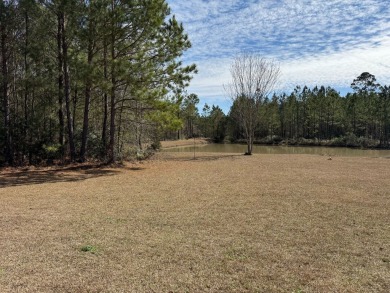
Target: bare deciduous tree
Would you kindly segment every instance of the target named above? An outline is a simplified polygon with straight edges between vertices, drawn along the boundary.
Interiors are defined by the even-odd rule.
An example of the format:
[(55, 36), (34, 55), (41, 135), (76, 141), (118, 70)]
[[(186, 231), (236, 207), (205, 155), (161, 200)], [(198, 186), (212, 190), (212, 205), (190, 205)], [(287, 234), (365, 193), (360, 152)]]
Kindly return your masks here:
[(260, 107), (264, 99), (273, 89), (279, 77), (280, 73), (279, 65), (272, 60), (268, 60), (257, 55), (251, 54), (243, 54), (235, 57), (231, 66), (230, 70), (232, 78), (232, 82), (224, 87), (233, 101), (235, 110), (234, 117), (244, 132), (247, 143), (247, 150), (246, 154), (251, 155), (253, 146), (255, 131), (260, 122)]

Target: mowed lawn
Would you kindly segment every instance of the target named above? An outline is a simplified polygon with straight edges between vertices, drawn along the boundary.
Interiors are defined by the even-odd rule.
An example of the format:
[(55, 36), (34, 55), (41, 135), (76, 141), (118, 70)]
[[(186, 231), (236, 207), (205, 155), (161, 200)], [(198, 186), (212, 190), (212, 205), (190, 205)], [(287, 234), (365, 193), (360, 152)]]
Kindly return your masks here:
[(202, 154), (192, 161), (191, 154), (161, 153), (151, 161), (112, 169), (94, 168), (60, 170), (0, 171), (0, 292), (295, 292), (390, 292), (390, 159), (378, 158), (336, 157), (331, 160), (324, 156), (304, 155), (256, 155), (250, 156)]

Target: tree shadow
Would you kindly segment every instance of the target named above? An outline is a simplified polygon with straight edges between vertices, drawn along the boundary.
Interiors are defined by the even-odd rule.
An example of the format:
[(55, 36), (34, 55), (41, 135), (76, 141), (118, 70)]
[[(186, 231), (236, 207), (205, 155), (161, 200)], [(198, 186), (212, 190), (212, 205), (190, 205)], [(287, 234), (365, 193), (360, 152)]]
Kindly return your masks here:
[(121, 168), (125, 170), (136, 171), (141, 171), (147, 169), (143, 167), (123, 167)]
[(41, 170), (26, 170), (18, 171), (0, 172), (0, 189), (8, 187), (30, 185), (47, 183), (70, 182), (82, 181), (87, 179), (100, 177), (105, 176), (112, 176), (119, 173), (120, 171), (109, 169), (104, 169), (99, 166), (74, 166), (70, 167), (66, 167), (57, 169)]

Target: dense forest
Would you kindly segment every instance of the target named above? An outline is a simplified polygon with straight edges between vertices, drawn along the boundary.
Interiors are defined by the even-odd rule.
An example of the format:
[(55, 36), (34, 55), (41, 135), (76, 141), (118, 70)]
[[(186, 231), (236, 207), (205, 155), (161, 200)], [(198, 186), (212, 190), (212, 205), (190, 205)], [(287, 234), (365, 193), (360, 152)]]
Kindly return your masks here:
[(191, 45), (182, 27), (170, 13), (170, 9), (164, 0), (138, 1), (97, 0), (93, 1), (59, 0), (9, 0), (0, 2), (0, 99), (1, 103), (0, 122), (0, 164), (12, 165), (35, 164), (57, 160), (66, 161), (84, 161), (90, 157), (112, 162), (125, 156), (145, 156), (145, 146), (158, 142), (160, 134), (169, 129), (177, 129), (182, 125), (178, 115), (186, 87), (196, 70), (195, 65), (184, 66), (179, 58)]
[[(277, 144), (324, 145), (374, 148), (379, 147), (388, 148), (390, 143), (390, 86), (382, 86), (377, 83), (374, 75), (364, 72), (351, 83), (352, 92), (342, 96), (334, 88), (321, 86), (312, 88), (297, 86), (293, 92), (289, 94), (274, 95), (263, 99), (259, 108), (259, 123), (256, 127), (255, 136), (255, 143)], [(236, 107), (239, 100), (235, 100), (227, 116), (218, 106), (210, 106), (206, 104), (203, 109), (202, 113), (198, 113), (193, 106), (194, 112), (188, 111), (192, 108), (187, 106), (183, 112), (186, 121), (184, 131), (185, 136), (196, 135), (210, 137), (217, 142), (228, 140), (235, 142), (244, 142), (243, 132), (235, 118)], [(195, 98), (192, 102), (199, 102)]]

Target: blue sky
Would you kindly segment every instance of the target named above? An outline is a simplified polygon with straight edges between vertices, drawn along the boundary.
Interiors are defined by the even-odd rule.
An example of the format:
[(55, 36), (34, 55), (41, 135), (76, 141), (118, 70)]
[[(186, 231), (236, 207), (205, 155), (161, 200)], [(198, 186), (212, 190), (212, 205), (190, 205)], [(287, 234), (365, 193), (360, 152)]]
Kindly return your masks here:
[(200, 109), (206, 103), (220, 105), (227, 113), (231, 102), (222, 86), (230, 82), (229, 68), (234, 56), (241, 52), (252, 52), (264, 57), (276, 60), (280, 64), (281, 76), (275, 89), (277, 93), (285, 92), (290, 93), (296, 85), (306, 85), (312, 87), (319, 85), (331, 86), (343, 93), (349, 90), (352, 80), (365, 71), (375, 75), (379, 83), (390, 85), (390, 0), (250, 0), (246, 1), (238, 0), (193, 0), (189, 1), (177, 0), (167, 0), (172, 12), (183, 25), (192, 43), (192, 48), (185, 53), (183, 62), (197, 64), (199, 72), (192, 81), (187, 92), (197, 94), (201, 100)]

